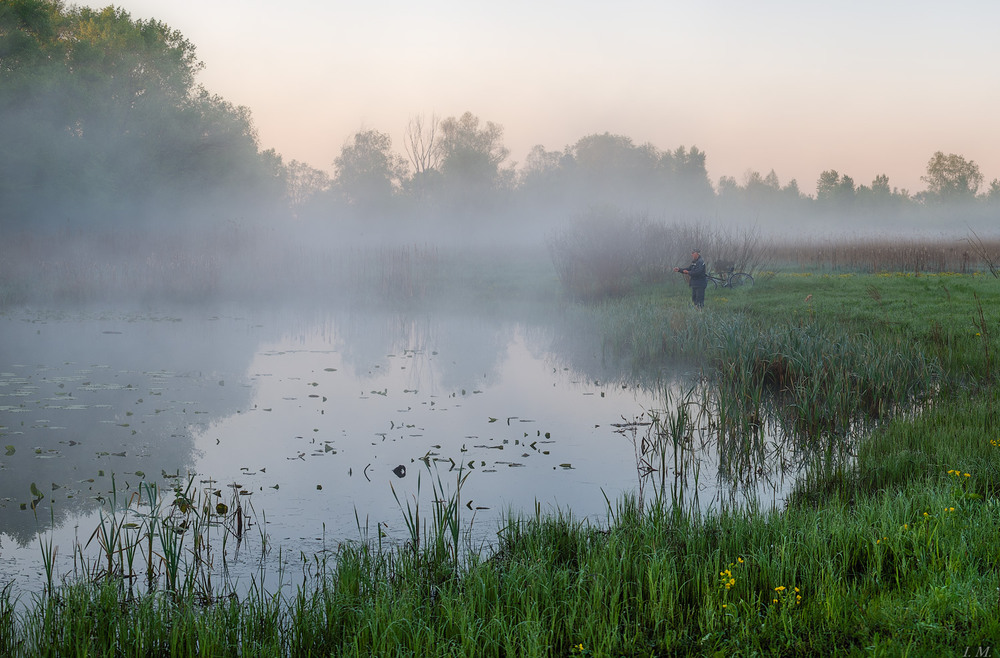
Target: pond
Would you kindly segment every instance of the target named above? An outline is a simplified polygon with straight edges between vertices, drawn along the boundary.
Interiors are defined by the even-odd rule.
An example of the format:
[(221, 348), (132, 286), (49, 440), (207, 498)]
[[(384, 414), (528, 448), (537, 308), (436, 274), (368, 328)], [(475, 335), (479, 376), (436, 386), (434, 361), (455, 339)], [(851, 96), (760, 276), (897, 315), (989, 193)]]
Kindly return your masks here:
[[(45, 579), (43, 549), (53, 547), (57, 575), (69, 575), (100, 554), (96, 530), (116, 500), (119, 509), (143, 498), (153, 483), (163, 492), (188, 487), (246, 513), (246, 536), (224, 548), (227, 576), (243, 583), (277, 578), (291, 566), (347, 541), (373, 540), (397, 546), (409, 540), (406, 507), (430, 519), (435, 495), (457, 496), (462, 522), (473, 545), (488, 546), (506, 516), (572, 511), (573, 517), (606, 524), (608, 505), (640, 484), (635, 445), (652, 413), (663, 413), (669, 397), (698, 378), (684, 366), (636, 369), (603, 358), (599, 341), (558, 313), (521, 313), (509, 319), (492, 312), (396, 312), (342, 308), (196, 308), (66, 311), (19, 309), (0, 314), (0, 585), (14, 582), (15, 591), (40, 591)], [(718, 455), (708, 448), (698, 456), (699, 481), (686, 483), (706, 502), (724, 495), (780, 500), (790, 483), (773, 481), (749, 494), (719, 475)]]

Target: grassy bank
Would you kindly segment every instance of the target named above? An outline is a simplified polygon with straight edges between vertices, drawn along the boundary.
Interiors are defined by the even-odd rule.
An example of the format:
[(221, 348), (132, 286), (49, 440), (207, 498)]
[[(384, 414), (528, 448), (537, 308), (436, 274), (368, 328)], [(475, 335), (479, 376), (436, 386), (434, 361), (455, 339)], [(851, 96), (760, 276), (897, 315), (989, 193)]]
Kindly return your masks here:
[[(680, 513), (667, 503), (642, 505), (635, 500), (612, 501), (608, 525), (597, 528), (566, 516), (512, 519), (499, 531), (496, 549), (485, 555), (459, 552), (447, 522), (417, 544), (393, 551), (360, 545), (342, 547), (335, 560), (314, 559), (311, 580), (288, 600), (261, 591), (208, 604), (167, 591), (131, 598), (120, 581), (76, 582), (39, 595), (20, 613), (8, 596), (0, 596), (0, 655), (410, 655), (543, 656), (756, 655), (964, 655), (980, 655), (1000, 639), (1000, 554), (996, 552), (1000, 463), (995, 365), (1000, 327), (996, 280), (987, 275), (834, 275), (777, 273), (760, 277), (752, 290), (709, 291), (706, 311), (692, 310), (685, 287), (662, 283), (613, 302), (572, 308), (581, 321), (600, 325), (606, 347), (645, 362), (676, 356), (699, 360), (711, 384), (747, 430), (754, 415), (779, 414), (814, 447), (836, 446), (852, 459), (823, 462), (794, 494), (786, 509), (725, 511), (707, 515)], [(858, 424), (871, 430), (856, 442)]]

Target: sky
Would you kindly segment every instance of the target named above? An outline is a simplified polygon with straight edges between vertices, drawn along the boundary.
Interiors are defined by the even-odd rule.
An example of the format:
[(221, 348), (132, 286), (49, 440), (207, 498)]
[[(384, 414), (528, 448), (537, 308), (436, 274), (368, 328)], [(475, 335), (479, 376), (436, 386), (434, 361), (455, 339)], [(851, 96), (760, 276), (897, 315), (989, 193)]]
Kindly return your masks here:
[[(978, 164), (987, 185), (1000, 175), (1000, 82), (995, 70), (1000, 58), (1000, 4), (993, 0), (804, 2), (800, 0), (617, 0), (506, 0), (500, 3), (471, 0), (352, 0), (121, 0), (115, 4), (136, 19), (160, 19), (191, 41), (205, 67), (197, 80), (211, 92), (251, 110), (261, 147), (329, 172), (342, 146), (361, 129), (387, 132), (401, 156), (406, 127), (415, 116), (457, 117), (466, 112), (501, 125), (512, 160), (520, 164), (535, 144), (558, 152), (589, 134), (611, 132), (664, 150), (695, 146), (706, 152), (709, 177), (731, 176), (741, 183), (748, 171), (775, 172), (783, 186), (794, 178), (803, 192), (813, 194), (821, 171), (833, 169), (862, 185), (885, 173), (891, 186), (914, 193), (927, 187), (921, 180), (933, 152), (956, 153)], [(100, 9), (111, 2), (68, 2)]]

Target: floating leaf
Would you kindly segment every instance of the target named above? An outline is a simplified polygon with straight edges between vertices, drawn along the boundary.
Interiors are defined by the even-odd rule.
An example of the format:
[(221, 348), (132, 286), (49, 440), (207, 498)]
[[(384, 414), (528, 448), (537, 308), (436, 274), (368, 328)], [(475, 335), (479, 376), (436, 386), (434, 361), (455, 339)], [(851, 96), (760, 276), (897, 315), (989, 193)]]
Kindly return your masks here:
[(30, 490), (32, 495), (37, 498), (42, 498), (43, 496), (37, 486), (33, 481), (30, 485)]
[(5, 447), (6, 451), (5, 453), (7, 457), (8, 456), (15, 454), (15, 447), (12, 445), (8, 445)]
[(216, 505), (216, 512), (220, 515), (225, 515), (228, 511), (228, 506), (221, 502)]

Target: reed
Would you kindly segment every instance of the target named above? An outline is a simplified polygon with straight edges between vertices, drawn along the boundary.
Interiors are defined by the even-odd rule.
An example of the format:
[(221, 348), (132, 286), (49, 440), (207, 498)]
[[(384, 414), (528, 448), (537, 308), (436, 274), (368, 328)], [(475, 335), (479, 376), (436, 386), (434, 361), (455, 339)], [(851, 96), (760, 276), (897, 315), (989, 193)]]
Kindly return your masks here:
[(775, 242), (771, 251), (771, 261), (781, 267), (786, 267), (795, 271), (858, 272), (865, 273), (898, 272), (941, 273), (946, 272), (969, 274), (986, 269), (994, 272), (1000, 250), (1000, 240), (995, 237), (983, 239), (971, 231), (967, 237), (908, 238), (886, 235), (863, 235), (816, 239), (812, 238)]

